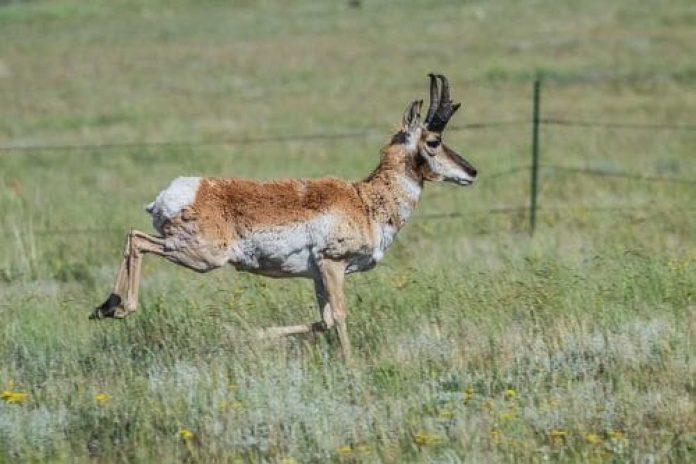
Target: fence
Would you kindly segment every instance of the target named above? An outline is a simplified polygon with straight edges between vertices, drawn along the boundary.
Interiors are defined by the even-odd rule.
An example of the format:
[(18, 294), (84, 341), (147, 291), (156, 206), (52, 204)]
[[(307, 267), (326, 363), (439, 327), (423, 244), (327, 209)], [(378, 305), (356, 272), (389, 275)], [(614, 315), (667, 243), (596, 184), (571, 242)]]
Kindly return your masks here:
[[(696, 179), (674, 177), (644, 176), (622, 171), (611, 171), (554, 165), (545, 165), (540, 162), (541, 145), (540, 128), (544, 126), (573, 127), (588, 129), (667, 131), (696, 131), (696, 124), (678, 124), (615, 122), (603, 122), (542, 117), (542, 78), (537, 78), (533, 81), (532, 104), (532, 119), (519, 119), (503, 121), (492, 121), (473, 123), (448, 127), (448, 131), (454, 131), (492, 128), (510, 126), (531, 126), (531, 160), (529, 165), (520, 166), (487, 175), (491, 179), (530, 170), (529, 203), (527, 207), (519, 206), (497, 208), (465, 213), (427, 214), (419, 216), (422, 220), (456, 218), (471, 214), (528, 213), (530, 236), (536, 230), (537, 214), (539, 210), (554, 210), (547, 208), (540, 208), (538, 200), (540, 185), (540, 171), (545, 170), (564, 172), (572, 174), (622, 178), (636, 181), (672, 183), (696, 186)], [(121, 150), (137, 148), (156, 149), (182, 149), (209, 146), (240, 145), (300, 141), (304, 142), (362, 138), (385, 135), (374, 131), (353, 131), (338, 133), (315, 133), (260, 137), (250, 137), (200, 141), (166, 141), (129, 143), (45, 145), (41, 146), (0, 146), (0, 155), (27, 152), (73, 152), (103, 150)], [(67, 229), (34, 230), (33, 235), (66, 236), (121, 231), (121, 228), (77, 228)], [(600, 207), (575, 208), (585, 211), (608, 212), (628, 209), (632, 207)], [(696, 208), (670, 208), (679, 211), (696, 211)]]

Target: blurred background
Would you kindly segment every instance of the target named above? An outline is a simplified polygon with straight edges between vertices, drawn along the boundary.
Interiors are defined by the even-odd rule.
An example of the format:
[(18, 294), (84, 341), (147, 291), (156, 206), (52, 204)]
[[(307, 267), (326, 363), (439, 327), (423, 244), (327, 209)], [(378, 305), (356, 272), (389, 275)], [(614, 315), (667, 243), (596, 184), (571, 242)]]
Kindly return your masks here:
[[(455, 96), (465, 107), (452, 123), (446, 140), (482, 171), (476, 192), (456, 192), (436, 186), (420, 212), (477, 215), (469, 227), (522, 229), (530, 192), (533, 79), (541, 76), (540, 206), (550, 208), (610, 206), (639, 208), (687, 205), (693, 190), (656, 186), (637, 178), (695, 174), (689, 155), (694, 143), (694, 9), (690, 2), (479, 2), (407, 2), (396, 6), (389, 2), (365, 1), (320, 3), (236, 2), (17, 2), (10, 2), (0, 8), (0, 144), (5, 202), (18, 201), (2, 225), (45, 231), (98, 225), (119, 228), (146, 220), (134, 205), (146, 202), (176, 174), (234, 175), (259, 177), (337, 175), (347, 178), (364, 177), (377, 162), (379, 148), (395, 128), (404, 107), (411, 99), (427, 97), (427, 72), (436, 71), (449, 75)], [(481, 209), (513, 209), (499, 218), (481, 218)], [(545, 220), (577, 220), (571, 210), (559, 217), (549, 210)], [(428, 201), (443, 192), (450, 193), (445, 201)]]
[[(0, 383), (27, 390), (34, 402), (21, 409), (0, 404), (0, 422), (20, 424), (0, 433), (8, 457), (115, 456), (121, 459), (149, 456), (141, 447), (156, 440), (178, 443), (177, 427), (185, 425), (199, 438), (205, 431), (214, 445), (177, 448), (175, 456), (215, 457), (221, 448), (250, 459), (422, 459), (421, 452), (467, 454), (482, 459), (552, 457), (656, 457), (685, 458), (694, 449), (694, 379), (696, 182), (696, 4), (688, 0), (612, 1), (403, 1), (360, 0), (342, 1), (14, 1), (0, 0), (0, 313), (4, 323)], [(322, 362), (325, 347), (294, 342), (259, 353), (236, 341), (249, 328), (313, 320), (311, 288), (304, 282), (267, 280), (223, 271), (205, 277), (147, 258), (142, 291), (143, 310), (121, 325), (89, 325), (85, 316), (110, 290), (125, 233), (131, 227), (152, 230), (143, 208), (176, 175), (205, 175), (259, 178), (334, 176), (358, 180), (368, 175), (410, 100), (427, 97), (429, 71), (448, 75), (454, 100), (464, 103), (445, 133), (445, 141), (478, 168), (480, 177), (472, 188), (428, 184), (415, 217), (402, 232), (381, 268), (349, 280), (352, 335), (363, 360), (360, 380), (342, 378), (339, 367)], [(266, 398), (288, 396), (288, 402), (331, 396), (381, 411), (382, 429), (337, 414), (328, 425), (310, 422), (311, 410), (269, 410)], [(218, 378), (241, 385), (232, 396), (247, 404), (232, 421), (250, 427), (246, 435), (220, 419), (211, 399)], [(479, 408), (449, 407), (450, 429), (439, 418), (444, 394), (452, 386), (477, 398)], [(484, 401), (507, 405), (509, 389), (527, 394), (513, 420), (492, 416)], [(533, 131), (538, 131), (537, 218), (533, 237), (530, 221)], [(183, 364), (211, 382), (182, 387)], [(95, 409), (92, 395), (105, 391), (113, 397), (112, 410)], [(355, 381), (373, 395), (364, 405), (353, 397)], [(150, 400), (135, 401), (128, 393), (137, 384), (150, 393)], [(294, 378), (298, 391), (269, 388), (288, 376)], [(152, 394), (153, 362), (166, 395)], [(277, 431), (276, 441), (254, 435), (257, 425)], [(300, 439), (283, 426), (303, 423), (307, 434)], [(109, 351), (124, 345), (139, 348), (122, 358)], [(335, 380), (328, 392), (316, 386), (325, 375)], [(535, 80), (540, 80), (536, 122), (533, 113)], [(538, 408), (558, 399), (554, 415)], [(328, 399), (318, 409), (328, 415), (334, 406)], [(361, 456), (356, 447), (363, 441), (371, 452)], [(661, 392), (661, 401), (637, 392)], [(125, 413), (135, 428), (122, 430)]]

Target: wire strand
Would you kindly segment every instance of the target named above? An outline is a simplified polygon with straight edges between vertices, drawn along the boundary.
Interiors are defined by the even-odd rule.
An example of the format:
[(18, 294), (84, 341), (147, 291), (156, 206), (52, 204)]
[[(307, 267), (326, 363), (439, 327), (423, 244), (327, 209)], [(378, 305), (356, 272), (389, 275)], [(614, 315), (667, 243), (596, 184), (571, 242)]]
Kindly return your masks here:
[[(383, 137), (384, 133), (368, 130), (362, 131), (352, 131), (340, 133), (323, 133), (254, 137), (245, 137), (204, 141), (166, 141), (144, 142), (85, 144), (46, 145), (28, 146), (14, 146), (8, 145), (0, 146), (0, 152), (29, 152), (52, 151), (86, 151), (131, 149), (138, 148), (160, 149), (165, 148), (174, 149), (191, 148), (207, 146), (244, 145), (285, 142), (332, 140), (374, 137)], [(490, 128), (528, 124), (527, 120), (512, 120), (506, 121), (479, 122), (449, 127), (449, 131), (476, 130)]]
[(541, 168), (557, 171), (606, 177), (612, 177), (621, 178), (638, 181), (674, 183), (696, 185), (696, 179), (681, 178), (675, 177), (649, 176), (645, 176), (619, 171), (605, 171), (597, 169), (552, 165), (542, 165)]
[(555, 118), (542, 118), (539, 122), (543, 125), (589, 128), (615, 129), (650, 130), (663, 130), (686, 131), (696, 131), (696, 125), (688, 124), (667, 124), (645, 123), (629, 123), (607, 122), (598, 122), (578, 120), (571, 120)]

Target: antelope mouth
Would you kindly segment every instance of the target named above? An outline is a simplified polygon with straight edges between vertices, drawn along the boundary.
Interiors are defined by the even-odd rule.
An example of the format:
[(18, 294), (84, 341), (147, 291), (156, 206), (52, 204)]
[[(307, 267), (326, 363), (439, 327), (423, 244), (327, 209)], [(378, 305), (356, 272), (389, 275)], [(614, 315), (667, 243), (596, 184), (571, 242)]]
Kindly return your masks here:
[(473, 184), (474, 180), (475, 179), (467, 179), (461, 178), (463, 179), (458, 179), (454, 180), (455, 183), (461, 186), (468, 186)]

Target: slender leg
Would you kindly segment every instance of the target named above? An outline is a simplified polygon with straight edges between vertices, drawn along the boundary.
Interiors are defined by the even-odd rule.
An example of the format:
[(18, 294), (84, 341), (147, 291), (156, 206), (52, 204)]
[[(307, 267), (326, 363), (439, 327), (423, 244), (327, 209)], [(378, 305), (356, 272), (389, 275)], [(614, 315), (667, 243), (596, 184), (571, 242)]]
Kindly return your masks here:
[(351, 358), (351, 347), (346, 325), (346, 315), (344, 288), (345, 273), (346, 263), (335, 261), (324, 260), (319, 265), (322, 281), (327, 295), (333, 318), (335, 322), (343, 355), (346, 361), (350, 362)]
[(321, 275), (314, 278), (315, 294), (320, 316), (328, 329), (332, 328), (335, 324), (335, 320), (332, 308), (329, 302), (327, 291)]
[(266, 328), (258, 332), (258, 338), (275, 338), (294, 335), (299, 335), (322, 332), (326, 331), (326, 327), (322, 320), (314, 323), (286, 326), (282, 326)]
[[(96, 308), (90, 318), (102, 318), (107, 317), (122, 318), (137, 309), (137, 302), (140, 270), (143, 253), (154, 253), (166, 257), (170, 257), (164, 248), (164, 240), (132, 229), (127, 236), (125, 248), (122, 260), (118, 270), (113, 292), (104, 303)], [(122, 296), (126, 297), (125, 306)]]
[(334, 318), (328, 302), (325, 289), (321, 278), (314, 279), (315, 288), (315, 292), (320, 314), (323, 320), (312, 323), (289, 326), (273, 327), (262, 330), (258, 335), (262, 338), (269, 338), (323, 332), (334, 326)]
[(346, 325), (346, 319), (345, 298), (343, 289), (345, 272), (345, 263), (336, 261), (323, 260), (319, 265), (320, 277), (315, 280), (315, 291), (320, 313), (322, 317), (321, 321), (310, 324), (269, 328), (260, 333), (260, 337), (273, 337), (322, 332), (336, 326), (344, 358), (350, 363), (351, 357), (351, 347)]
[(133, 230), (130, 234), (131, 240), (131, 251), (128, 266), (128, 290), (126, 294), (126, 299), (125, 308), (128, 313), (135, 311), (138, 305), (138, 299), (142, 259), (144, 253), (152, 253), (167, 257), (164, 246), (164, 240), (160, 238), (151, 236), (138, 231)]
[(130, 248), (131, 247), (130, 232), (127, 236), (122, 259), (119, 268), (113, 291), (113, 295), (124, 295), (127, 288), (127, 277)]
[(132, 246), (131, 233), (129, 232), (126, 237), (123, 255), (120, 263), (112, 293), (107, 297), (106, 301), (94, 309), (93, 313), (90, 315), (90, 319), (98, 319), (108, 317), (119, 318), (124, 317), (127, 313), (123, 306), (123, 295), (125, 295), (128, 289), (128, 278), (130, 263), (131, 250)]

